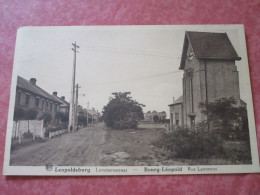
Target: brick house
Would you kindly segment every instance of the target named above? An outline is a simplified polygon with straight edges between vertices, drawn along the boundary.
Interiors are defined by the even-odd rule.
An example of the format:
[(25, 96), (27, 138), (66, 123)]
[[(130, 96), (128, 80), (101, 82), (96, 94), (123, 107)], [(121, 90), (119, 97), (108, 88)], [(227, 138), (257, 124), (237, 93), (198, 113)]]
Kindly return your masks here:
[(52, 114), (51, 115), (54, 120), (56, 114), (60, 109), (60, 104), (61, 106), (62, 102), (54, 98), (54, 97), (44, 90), (37, 85), (36, 84), (36, 79), (32, 77), (29, 81), (19, 76), (18, 75), (17, 80), (16, 93), (15, 108), (21, 108), (28, 112), (29, 109), (33, 109), (37, 110), (38, 114), (37, 113), (37, 118), (41, 118), (45, 112), (46, 113)]
[(182, 82), (183, 88), (183, 95), (172, 104), (169, 105), (170, 109), (170, 115), (171, 125), (179, 125), (194, 128), (196, 123), (207, 119), (206, 115), (202, 113), (199, 107), (200, 102), (206, 103), (207, 102), (212, 102), (218, 99), (232, 97), (237, 101), (237, 106), (241, 105), (239, 85), (239, 80), (237, 68), (234, 61), (241, 59), (236, 52), (226, 33), (195, 32), (186, 31), (185, 34), (182, 56), (179, 69), (184, 71)]
[(69, 113), (70, 105), (70, 103), (65, 100), (65, 96), (58, 97), (56, 90), (54, 93), (53, 91), (53, 99), (54, 97), (57, 101), (61, 102), (59, 111), (65, 114), (68, 113)]

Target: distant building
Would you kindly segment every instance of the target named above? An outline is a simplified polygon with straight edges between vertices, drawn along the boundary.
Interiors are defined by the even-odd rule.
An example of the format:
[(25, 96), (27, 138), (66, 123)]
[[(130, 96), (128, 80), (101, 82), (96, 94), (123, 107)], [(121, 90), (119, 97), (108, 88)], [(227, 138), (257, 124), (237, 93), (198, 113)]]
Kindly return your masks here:
[(93, 108), (90, 110), (89, 108), (88, 113), (88, 119), (89, 117), (88, 121), (89, 123), (93, 123), (98, 122), (99, 117), (100, 115), (98, 111), (97, 111)]
[(47, 113), (51, 114), (53, 119), (54, 119), (56, 114), (60, 109), (60, 105), (63, 103), (37, 85), (36, 84), (36, 78), (31, 78), (30, 81), (27, 80), (19, 76), (18, 75), (17, 80), (16, 93), (15, 108), (21, 108), (27, 111), (30, 109), (35, 109), (38, 113), (37, 118), (41, 118), (43, 115), (43, 113)]
[(170, 124), (171, 126), (175, 125), (179, 126), (179, 125), (183, 124), (183, 96), (179, 97), (176, 101), (173, 97), (173, 103), (169, 105), (170, 109)]
[(100, 118), (100, 113), (93, 108), (88, 110), (88, 109), (83, 108), (81, 105), (78, 105), (77, 112), (79, 117), (80, 116), (86, 117), (88, 124), (90, 124), (98, 122), (99, 116)]
[(208, 102), (212, 102), (218, 99), (232, 97), (237, 101), (237, 106), (241, 105), (239, 85), (239, 80), (237, 68), (234, 61), (242, 59), (237, 54), (226, 33), (193, 32), (186, 32), (185, 35), (181, 61), (179, 69), (184, 71), (182, 82), (183, 84), (183, 95), (170, 105), (169, 104), (171, 116), (170, 115), (171, 125), (182, 125), (194, 128), (196, 122), (202, 121), (207, 119), (206, 115), (202, 113), (199, 107), (200, 102), (204, 103)]
[(161, 120), (165, 120), (167, 116), (166, 112), (165, 111), (159, 112), (158, 112), (154, 110), (154, 111), (151, 112), (151, 111), (146, 112), (148, 113), (144, 113), (144, 120), (147, 121), (154, 121), (154, 117), (158, 117), (159, 122)]
[(60, 106), (60, 112), (65, 113), (69, 113), (70, 107), (70, 103), (65, 100), (65, 96), (58, 97), (57, 94), (57, 92), (53, 92), (53, 95), (58, 98), (58, 100), (62, 102), (62, 104)]

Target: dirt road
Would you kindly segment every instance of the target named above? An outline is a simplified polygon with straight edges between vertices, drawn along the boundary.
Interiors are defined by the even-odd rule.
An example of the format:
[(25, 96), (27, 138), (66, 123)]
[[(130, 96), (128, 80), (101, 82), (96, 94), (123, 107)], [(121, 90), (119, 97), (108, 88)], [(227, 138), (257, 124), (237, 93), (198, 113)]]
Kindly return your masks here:
[(178, 165), (185, 164), (183, 161), (171, 159), (166, 153), (153, 145), (153, 142), (161, 135), (162, 130), (158, 129), (116, 130), (106, 127), (102, 122), (79, 130), (73, 133), (67, 133), (55, 138), (49, 139), (42, 143), (36, 143), (16, 149), (11, 153), (10, 165), (23, 166), (44, 166), (49, 163), (58, 166), (139, 166)]
[(105, 140), (106, 131), (104, 129), (104, 125), (101, 123), (81, 129), (73, 133), (67, 133), (49, 140), (45, 142), (29, 146), (16, 150), (11, 153), (10, 161), (10, 165), (14, 165), (19, 166), (19, 165), (28, 166), (26, 165), (35, 166), (43, 166), (49, 163), (56, 165), (64, 165), (62, 166), (71, 165), (75, 166), (94, 165), (99, 165), (101, 156), (101, 146), (104, 144)]

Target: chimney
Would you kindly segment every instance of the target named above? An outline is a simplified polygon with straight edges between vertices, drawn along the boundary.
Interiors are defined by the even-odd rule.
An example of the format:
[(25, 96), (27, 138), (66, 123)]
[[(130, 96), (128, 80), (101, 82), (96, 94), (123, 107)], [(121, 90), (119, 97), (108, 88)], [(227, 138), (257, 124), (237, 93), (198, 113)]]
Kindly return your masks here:
[(36, 80), (37, 82), (36, 78), (30, 78), (30, 82), (32, 85), (36, 85)]
[(57, 92), (56, 91), (52, 93), (54, 94), (52, 95), (57, 96)]
[(175, 97), (173, 97), (173, 104), (175, 101)]
[(61, 96), (61, 99), (64, 100), (65, 100), (65, 96)]

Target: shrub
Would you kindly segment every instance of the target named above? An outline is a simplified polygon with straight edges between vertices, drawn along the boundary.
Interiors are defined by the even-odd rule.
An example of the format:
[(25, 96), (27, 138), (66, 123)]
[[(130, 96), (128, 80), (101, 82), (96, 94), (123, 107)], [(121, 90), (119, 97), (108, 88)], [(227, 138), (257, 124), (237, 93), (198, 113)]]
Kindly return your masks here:
[(44, 113), (41, 119), (45, 120), (44, 121), (44, 126), (47, 126), (48, 124), (52, 119), (52, 115), (48, 113)]
[(127, 129), (137, 129), (138, 123), (138, 117), (136, 113), (134, 112), (130, 113), (128, 113), (126, 117), (125, 116), (124, 120), (118, 121), (114, 121), (114, 126), (112, 126), (116, 129), (122, 130)]
[(13, 120), (16, 121), (21, 120), (25, 118), (25, 110), (22, 108), (15, 108), (14, 112), (14, 116)]
[(26, 113), (26, 119), (29, 120), (33, 120), (37, 118), (38, 112), (37, 110), (33, 109), (29, 109)]
[(154, 115), (153, 117), (153, 121), (156, 122), (158, 122), (160, 120), (159, 117), (160, 116)]
[(166, 150), (173, 151), (174, 157), (195, 159), (199, 158), (220, 157), (225, 155), (223, 146), (224, 140), (217, 134), (212, 133), (206, 131), (204, 127), (202, 127), (206, 124), (200, 124), (201, 126), (196, 131), (185, 128), (177, 128), (176, 130), (169, 133), (164, 133), (157, 141), (156, 139), (155, 145)]

